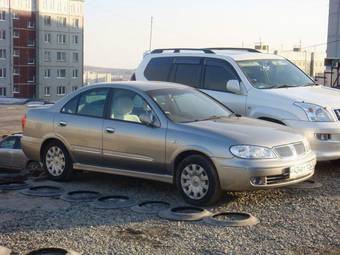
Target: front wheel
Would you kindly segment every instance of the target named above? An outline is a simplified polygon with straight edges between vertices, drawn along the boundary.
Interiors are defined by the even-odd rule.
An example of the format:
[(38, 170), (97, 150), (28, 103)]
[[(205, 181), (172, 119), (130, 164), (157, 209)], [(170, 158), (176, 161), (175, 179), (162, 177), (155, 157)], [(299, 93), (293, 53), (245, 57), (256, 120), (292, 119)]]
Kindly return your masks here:
[(176, 183), (179, 190), (186, 202), (195, 205), (208, 205), (216, 203), (220, 199), (222, 195), (222, 190), (221, 190), (218, 176), (214, 166), (206, 157), (199, 155), (193, 155), (184, 159), (179, 165), (177, 170), (176, 179)]
[(72, 166), (72, 162), (69, 155), (68, 151), (62, 143), (54, 141), (50, 143), (45, 146), (43, 154), (43, 164), (49, 178), (56, 181), (65, 181), (69, 180), (72, 176), (73, 171)]

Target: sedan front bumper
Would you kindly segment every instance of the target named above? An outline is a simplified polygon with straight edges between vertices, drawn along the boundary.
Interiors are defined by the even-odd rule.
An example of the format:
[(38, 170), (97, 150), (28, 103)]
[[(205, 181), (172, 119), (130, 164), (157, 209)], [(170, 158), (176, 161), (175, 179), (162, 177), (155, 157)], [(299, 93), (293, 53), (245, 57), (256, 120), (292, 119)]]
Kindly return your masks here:
[[(220, 158), (213, 158), (213, 161), (216, 167), (220, 182), (221, 188), (226, 191), (241, 191), (261, 189), (281, 187), (298, 183), (308, 179), (313, 176), (316, 163), (316, 158), (314, 152), (310, 152), (303, 157), (296, 159), (292, 159), (288, 160), (284, 159), (262, 160), (250, 160), (235, 158), (230, 159)], [(298, 177), (292, 177), (291, 168), (293, 167), (307, 165), (311, 165), (311, 171)], [(252, 178), (262, 178), (266, 183), (258, 185), (251, 182)]]
[[(290, 127), (294, 129), (306, 137), (310, 143), (312, 149), (315, 153), (318, 161), (336, 160), (340, 158), (340, 121), (336, 122), (314, 122), (291, 120), (285, 120), (284, 122)], [(325, 140), (322, 140), (317, 136), (322, 135), (329, 138)]]

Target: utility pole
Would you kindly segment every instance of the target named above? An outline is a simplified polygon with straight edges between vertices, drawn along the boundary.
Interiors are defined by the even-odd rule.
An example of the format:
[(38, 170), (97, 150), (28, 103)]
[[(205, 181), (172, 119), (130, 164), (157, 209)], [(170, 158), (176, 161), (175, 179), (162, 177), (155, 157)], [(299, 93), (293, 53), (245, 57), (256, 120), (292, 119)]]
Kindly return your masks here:
[(152, 47), (152, 43), (153, 31), (153, 16), (151, 16), (150, 29), (150, 37), (149, 41), (150, 39), (149, 44), (149, 49), (151, 52)]

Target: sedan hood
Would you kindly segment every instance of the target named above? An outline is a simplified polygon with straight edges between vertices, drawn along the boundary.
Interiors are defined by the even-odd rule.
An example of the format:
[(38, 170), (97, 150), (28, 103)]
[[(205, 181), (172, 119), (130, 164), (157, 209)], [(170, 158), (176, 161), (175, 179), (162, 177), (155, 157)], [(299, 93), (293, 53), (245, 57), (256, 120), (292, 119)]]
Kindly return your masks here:
[(241, 118), (235, 117), (225, 118), (214, 120), (194, 122), (183, 124), (202, 131), (206, 134), (208, 132), (223, 136), (234, 144), (242, 144), (264, 146), (270, 148), (281, 145), (289, 144), (304, 141), (304, 137), (296, 133), (291, 129), (282, 125), (264, 121), (242, 117)]
[(264, 90), (263, 91), (271, 96), (276, 97), (282, 97), (288, 98), (296, 102), (303, 102), (315, 104), (324, 107), (331, 108), (340, 109), (340, 90), (327, 87), (323, 86), (311, 86), (307, 87), (287, 88), (274, 89)]

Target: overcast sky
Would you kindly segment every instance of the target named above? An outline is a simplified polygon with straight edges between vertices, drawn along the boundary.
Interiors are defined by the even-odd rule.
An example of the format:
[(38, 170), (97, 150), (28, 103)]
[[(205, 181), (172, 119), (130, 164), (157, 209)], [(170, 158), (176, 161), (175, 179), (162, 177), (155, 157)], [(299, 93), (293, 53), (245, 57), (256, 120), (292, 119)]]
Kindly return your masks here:
[[(307, 46), (327, 42), (328, 6), (328, 0), (194, 0), (85, 0), (85, 64), (102, 67), (125, 68), (136, 68), (141, 59), (143, 54), (149, 47), (150, 17), (154, 16), (153, 48), (170, 47), (243, 46), (253, 47), (260, 39), (270, 45), (271, 49), (290, 49), (301, 40), (303, 46)], [(316, 49), (322, 50), (323, 46)]]

